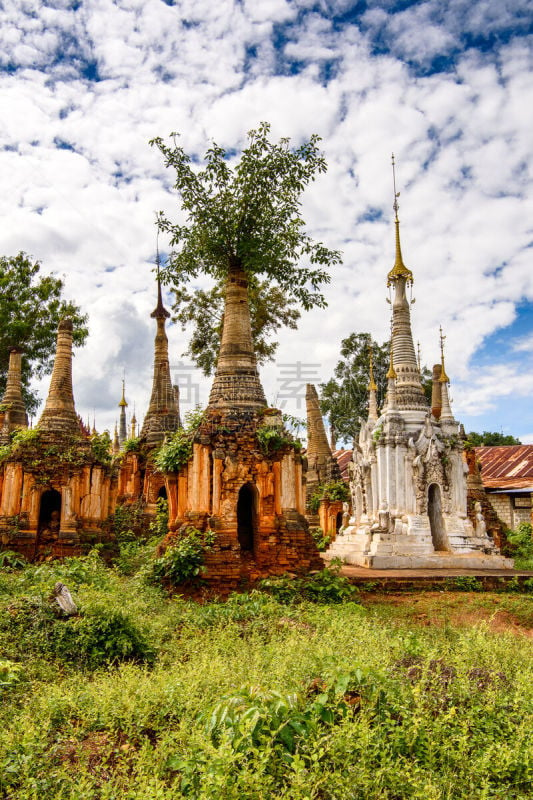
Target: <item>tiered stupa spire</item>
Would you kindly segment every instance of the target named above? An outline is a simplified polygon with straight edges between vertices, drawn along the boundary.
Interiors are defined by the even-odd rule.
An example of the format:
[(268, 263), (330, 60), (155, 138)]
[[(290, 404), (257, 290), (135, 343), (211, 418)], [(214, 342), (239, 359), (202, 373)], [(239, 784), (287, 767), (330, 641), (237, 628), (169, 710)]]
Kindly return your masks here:
[(398, 409), (413, 410), (427, 410), (427, 404), (420, 378), (420, 373), (415, 352), (411, 328), (409, 305), (406, 294), (406, 288), (413, 285), (413, 275), (410, 269), (405, 266), (401, 249), (398, 210), (399, 212), (398, 198), (400, 193), (396, 191), (395, 174), (395, 163), (393, 154), (392, 158), (394, 193), (395, 231), (396, 250), (394, 266), (388, 274), (387, 287), (394, 286), (392, 333), (392, 345), (393, 357), (396, 373), (396, 402)]
[(131, 428), (130, 437), (132, 438), (136, 438), (137, 434), (137, 421), (135, 413), (135, 405), (134, 403), (133, 414), (130, 422)]
[(221, 342), (216, 372), (210, 394), (209, 405), (213, 406), (248, 409), (256, 409), (266, 406), (266, 400), (259, 377), (252, 339), (248, 293), (248, 279), (244, 270), (237, 264), (230, 269), (227, 277), (225, 293), (225, 304)]
[(122, 396), (120, 401), (118, 405), (120, 409), (119, 428), (118, 434), (119, 438), (119, 443), (120, 447), (122, 447), (127, 438), (126, 410), (128, 404), (125, 398), (125, 380), (123, 377), (122, 382)]
[(59, 322), (57, 337), (56, 354), (46, 404), (38, 424), (41, 431), (52, 434), (67, 435), (79, 437), (80, 433), (79, 421), (75, 409), (72, 382), (72, 342), (73, 324), (71, 319), (64, 319)]
[(440, 422), (454, 422), (454, 419), (449, 399), (448, 387), (449, 379), (445, 370), (444, 355), (444, 345), (445, 337), (442, 332), (442, 328), (441, 325), (439, 329), (440, 333), (441, 365), (441, 373), (439, 379), (441, 390), (441, 407)]
[(379, 416), (377, 404), (377, 386), (375, 381), (373, 371), (373, 354), (372, 345), (370, 344), (368, 349), (369, 351), (369, 382), (368, 386), (369, 398), (369, 403), (368, 420), (371, 422), (376, 422)]
[(5, 391), (2, 400), (2, 406), (4, 410), (4, 420), (0, 435), (0, 441), (9, 441), (9, 435), (13, 430), (28, 427), (28, 420), (22, 395), (22, 384), (21, 371), (22, 349), (13, 346), (10, 351), (8, 371)]
[(159, 251), (157, 253), (157, 304), (150, 316), (156, 320), (157, 328), (154, 345), (154, 363), (152, 391), (148, 410), (146, 414), (141, 432), (141, 436), (145, 437), (149, 445), (157, 445), (162, 442), (166, 434), (176, 431), (181, 425), (178, 407), (176, 403), (171, 378), (168, 351), (168, 340), (165, 328), (166, 320), (171, 316), (163, 305), (160, 272)]

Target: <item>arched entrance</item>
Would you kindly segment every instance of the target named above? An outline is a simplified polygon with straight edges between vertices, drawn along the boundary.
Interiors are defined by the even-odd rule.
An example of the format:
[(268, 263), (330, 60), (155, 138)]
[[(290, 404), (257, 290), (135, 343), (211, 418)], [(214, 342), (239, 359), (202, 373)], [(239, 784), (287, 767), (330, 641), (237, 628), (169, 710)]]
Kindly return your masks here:
[(336, 532), (338, 532), (342, 526), (343, 522), (343, 514), (342, 512), (338, 512), (336, 516)]
[(159, 490), (157, 495), (158, 499), (161, 498), (165, 500), (167, 500), (167, 491), (166, 486), (162, 486)]
[(256, 497), (257, 493), (255, 488), (250, 482), (242, 486), (239, 492), (237, 504), (237, 526), (238, 540), (242, 551), (253, 553), (254, 549), (254, 541), (256, 530), (256, 520), (257, 516), (256, 501)]
[(37, 538), (35, 544), (37, 554), (38, 545), (50, 545), (59, 537), (61, 510), (61, 495), (57, 490), (49, 489), (44, 492), (41, 496), (39, 513), (38, 532)]
[(438, 484), (430, 484), (428, 491), (428, 511), (432, 540), (435, 551), (446, 551), (449, 549), (443, 521), (442, 513), (441, 492)]

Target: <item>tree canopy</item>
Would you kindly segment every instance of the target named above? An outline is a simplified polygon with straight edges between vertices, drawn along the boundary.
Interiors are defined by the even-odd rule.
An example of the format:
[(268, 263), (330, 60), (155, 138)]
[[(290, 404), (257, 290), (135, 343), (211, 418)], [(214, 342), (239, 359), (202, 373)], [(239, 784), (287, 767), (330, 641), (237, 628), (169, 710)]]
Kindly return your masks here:
[[(328, 418), (338, 437), (350, 445), (360, 429), (360, 418), (366, 419), (368, 412), (369, 358), (370, 347), (372, 347), (374, 380), (377, 386), (377, 397), (378, 409), (383, 406), (387, 389), (387, 375), (390, 355), (390, 342), (387, 341), (380, 345), (374, 341), (369, 333), (354, 333), (342, 340), (340, 350), (341, 357), (334, 370), (334, 377), (321, 386), (321, 410)], [(431, 373), (425, 366), (422, 370), (422, 384), (429, 401), (431, 397)]]
[[(199, 368), (207, 375), (212, 374), (216, 366), (217, 356), (220, 346), (224, 308), (224, 285), (219, 281), (210, 290), (196, 289), (190, 292), (185, 288), (174, 288), (175, 301), (173, 307), (173, 319), (181, 323), (183, 329), (192, 324), (192, 331), (186, 353)], [(279, 287), (251, 276), (248, 287), (252, 334), (258, 364), (273, 359), (278, 343), (270, 338), (283, 326), (295, 329), (300, 315), (293, 298), (287, 298)]]
[(523, 444), (520, 440), (511, 435), (505, 435), (500, 432), (494, 432), (484, 431), (482, 434), (471, 432), (467, 434), (467, 443), (474, 447), (483, 445), (488, 446), (515, 445), (519, 445)]
[(270, 125), (264, 122), (248, 133), (247, 144), (232, 167), (230, 154), (215, 143), (205, 153), (203, 170), (192, 166), (191, 158), (177, 142), (177, 134), (173, 134), (173, 144), (168, 146), (160, 137), (151, 140), (164, 156), (166, 166), (175, 169), (175, 183), (186, 218), (184, 224), (173, 223), (161, 212), (158, 219), (160, 229), (169, 233), (173, 252), (162, 274), (163, 280), (179, 287), (202, 272), (221, 282), (233, 270), (243, 270), (249, 278), (263, 276), (270, 287), (274, 281), (287, 298), (292, 298), (307, 310), (315, 306), (325, 307), (325, 298), (319, 289), (331, 280), (327, 268), (340, 262), (340, 253), (312, 240), (305, 231), (300, 206), (300, 197), (305, 188), (317, 175), (326, 171), (326, 162), (318, 146), (320, 139), (316, 134), (293, 150), (287, 137), (276, 143), (269, 142)]
[(39, 378), (51, 371), (53, 365), (57, 327), (61, 318), (70, 317), (74, 325), (73, 337), (75, 345), (82, 345), (88, 334), (86, 326), (87, 316), (82, 314), (78, 306), (62, 299), (63, 281), (55, 275), (40, 275), (40, 263), (23, 252), (19, 252), (15, 257), (0, 257), (0, 396), (4, 393), (9, 362), (9, 348), (15, 346), (23, 348), (22, 371), (23, 394), (28, 414), (35, 414), (40, 399), (29, 388), (31, 376)]

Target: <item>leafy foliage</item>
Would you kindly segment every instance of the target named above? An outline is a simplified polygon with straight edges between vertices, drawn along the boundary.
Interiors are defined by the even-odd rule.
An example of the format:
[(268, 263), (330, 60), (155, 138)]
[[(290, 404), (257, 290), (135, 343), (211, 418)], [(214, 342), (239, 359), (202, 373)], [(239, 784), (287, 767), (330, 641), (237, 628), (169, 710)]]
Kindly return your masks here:
[(324, 535), (322, 528), (315, 528), (310, 531), (319, 552), (325, 552), (328, 548), (331, 542), (331, 537), (328, 535)]
[(193, 581), (199, 578), (205, 570), (204, 566), (205, 556), (214, 543), (214, 535), (212, 531), (202, 532), (190, 526), (180, 536), (176, 543), (168, 546), (162, 555), (152, 563), (149, 577), (151, 581), (160, 582), (166, 585), (177, 586)]
[(500, 432), (493, 432), (483, 431), (483, 433), (470, 432), (467, 436), (467, 442), (470, 446), (475, 447), (484, 445), (487, 446), (518, 445), (522, 444), (520, 440), (511, 435), (505, 435)]
[(91, 437), (91, 451), (94, 458), (99, 462), (104, 465), (110, 464), (112, 459), (111, 448), (111, 439), (107, 430), (100, 434), (93, 434)]
[(65, 317), (70, 317), (74, 323), (73, 340), (76, 346), (82, 345), (87, 337), (87, 316), (82, 314), (79, 307), (62, 299), (64, 282), (53, 274), (40, 275), (41, 264), (20, 251), (15, 257), (0, 257), (0, 396), (4, 393), (9, 361), (8, 347), (17, 346), (23, 348), (22, 371), (23, 395), (28, 412), (33, 415), (38, 407), (39, 399), (28, 387), (32, 376), (39, 378), (51, 371), (55, 352), (56, 331), (60, 320)]
[(20, 600), (9, 607), (7, 616), (0, 620), (0, 629), (10, 638), (15, 652), (43, 654), (92, 669), (126, 660), (143, 661), (152, 661), (154, 656), (153, 650), (135, 624), (122, 611), (99, 607), (92, 608), (90, 613), (66, 619), (41, 597)]
[(317, 513), (319, 509), (321, 501), (323, 500), (348, 502), (350, 498), (349, 487), (341, 480), (318, 485), (308, 502), (309, 510), (313, 513)]
[(272, 594), (279, 602), (290, 604), (301, 602), (305, 600), (316, 603), (333, 604), (340, 603), (352, 597), (356, 590), (345, 577), (340, 575), (340, 564), (333, 564), (328, 568), (299, 578), (289, 575), (267, 578), (260, 582), (260, 588)]
[(507, 530), (506, 533), (507, 540), (510, 546), (511, 554), (515, 561), (515, 567), (522, 569), (533, 569), (533, 528), (531, 524), (526, 522), (520, 522), (515, 530)]
[(205, 414), (205, 412), (200, 406), (186, 414), (185, 419), (185, 427), (179, 429), (173, 434), (171, 438), (165, 441), (154, 455), (154, 463), (159, 471), (163, 473), (177, 472), (188, 461), (192, 454), (193, 437), (195, 432), (201, 424)]
[[(204, 156), (205, 167), (199, 170), (191, 168), (191, 157), (177, 144), (175, 133), (172, 146), (167, 146), (160, 137), (150, 143), (156, 145), (164, 156), (166, 166), (173, 168), (176, 174), (175, 184), (186, 218), (186, 224), (173, 224), (161, 212), (158, 226), (171, 235), (171, 245), (175, 248), (163, 277), (179, 286), (202, 272), (222, 282), (231, 270), (242, 269), (250, 276), (267, 276), (269, 287), (274, 282), (285, 297), (295, 299), (305, 310), (326, 304), (319, 288), (331, 279), (324, 268), (340, 263), (340, 254), (314, 242), (305, 232), (300, 210), (300, 196), (307, 185), (327, 169), (325, 160), (318, 148), (319, 137), (315, 135), (295, 149), (291, 149), (287, 138), (275, 143), (269, 141), (270, 126), (263, 121), (257, 129), (249, 131), (247, 144), (234, 167), (230, 166), (228, 153), (215, 143)], [(310, 266), (301, 266), (302, 259)]]
[(141, 440), (140, 437), (132, 437), (127, 439), (126, 439), (124, 443), (122, 448), (124, 453), (131, 452), (139, 452)]
[[(220, 280), (210, 290), (196, 289), (190, 291), (182, 287), (174, 287), (175, 301), (173, 307), (174, 319), (182, 324), (184, 331), (188, 325), (192, 325), (192, 331), (186, 352), (206, 376), (214, 372), (220, 346), (224, 308), (224, 284)], [(295, 307), (295, 301), (283, 293), (279, 287), (270, 285), (265, 281), (260, 281), (254, 276), (250, 276), (248, 286), (248, 292), (251, 321), (251, 329), (255, 355), (259, 364), (273, 359), (279, 343), (270, 339), (282, 327), (296, 328), (300, 313)]]
[(257, 429), (256, 434), (261, 450), (266, 456), (276, 452), (282, 448), (288, 446), (296, 446), (298, 450), (299, 443), (297, 444), (292, 438), (288, 436), (284, 430), (276, 426), (263, 425)]

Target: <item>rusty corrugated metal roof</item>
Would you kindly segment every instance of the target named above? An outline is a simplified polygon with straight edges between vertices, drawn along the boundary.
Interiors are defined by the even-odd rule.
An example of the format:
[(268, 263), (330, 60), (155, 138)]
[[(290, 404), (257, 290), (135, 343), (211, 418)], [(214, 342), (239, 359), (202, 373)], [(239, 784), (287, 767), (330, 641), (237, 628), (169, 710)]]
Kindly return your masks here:
[(533, 492), (533, 445), (514, 445), (510, 446), (487, 446), (475, 448), (476, 458), (481, 464), (481, 475), (484, 486), (488, 489), (523, 489), (530, 488)]
[(333, 457), (337, 460), (341, 474), (343, 480), (347, 482), (349, 480), (348, 467), (349, 462), (352, 460), (352, 450), (339, 449), (332, 452)]

